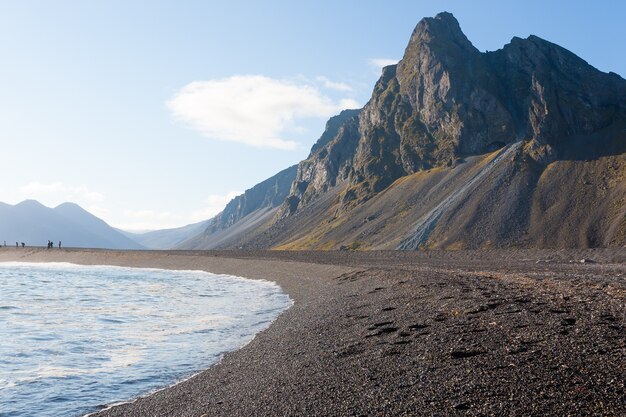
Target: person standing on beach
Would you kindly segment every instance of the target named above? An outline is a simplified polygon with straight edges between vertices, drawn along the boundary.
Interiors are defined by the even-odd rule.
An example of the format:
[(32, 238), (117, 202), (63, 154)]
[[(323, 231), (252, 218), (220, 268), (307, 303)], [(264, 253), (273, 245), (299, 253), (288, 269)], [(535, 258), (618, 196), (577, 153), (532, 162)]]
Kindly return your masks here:
[(61, 241), (59, 241), (58, 246), (59, 250), (61, 247)]

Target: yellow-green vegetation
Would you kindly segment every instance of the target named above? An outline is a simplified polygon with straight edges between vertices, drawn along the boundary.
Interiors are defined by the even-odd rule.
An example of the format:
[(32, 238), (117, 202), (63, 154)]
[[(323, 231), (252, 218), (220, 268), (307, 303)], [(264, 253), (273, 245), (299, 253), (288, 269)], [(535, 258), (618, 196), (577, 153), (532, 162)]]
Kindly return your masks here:
[(349, 250), (353, 250), (354, 251), (359, 250), (360, 247), (361, 249), (362, 243), (362, 242), (357, 241), (353, 241), (348, 247)]
[(450, 244), (445, 248), (448, 250), (462, 250), (466, 248), (466, 243), (463, 241), (459, 240)]

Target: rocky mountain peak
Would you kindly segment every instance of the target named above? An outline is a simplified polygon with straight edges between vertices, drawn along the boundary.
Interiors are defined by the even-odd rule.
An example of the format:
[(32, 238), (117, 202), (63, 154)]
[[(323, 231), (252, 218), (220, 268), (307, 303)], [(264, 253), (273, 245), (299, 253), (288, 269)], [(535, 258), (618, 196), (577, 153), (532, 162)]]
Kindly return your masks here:
[(443, 12), (438, 14), (434, 18), (429, 17), (423, 18), (416, 26), (410, 38), (407, 49), (419, 44), (431, 44), (438, 45), (454, 43), (460, 48), (475, 49), (471, 43), (462, 31), (459, 23), (455, 17), (449, 12)]
[[(337, 134), (346, 120), (358, 115), (360, 110), (348, 109), (340, 112), (340, 114), (332, 117), (327, 121), (325, 129), (321, 136), (312, 147), (310, 153), (311, 156), (326, 146)], [(384, 67), (383, 73), (388, 70), (389, 67)]]
[[(424, 18), (417, 25), (412, 34), (402, 59), (398, 65), (398, 79), (402, 88), (408, 93), (414, 92), (415, 83), (423, 83), (443, 81), (443, 89), (447, 90), (450, 73), (460, 73), (472, 71), (472, 67), (476, 65), (476, 60), (480, 53), (472, 44), (462, 31), (458, 22), (451, 13), (443, 12), (432, 18)], [(439, 77), (445, 78), (441, 81)]]
[(519, 149), (524, 159), (545, 165), (580, 147), (580, 155), (592, 147), (608, 149), (605, 142), (579, 139), (602, 131), (626, 119), (626, 83), (621, 77), (599, 71), (567, 49), (533, 35), (525, 39), (517, 37), (498, 51), (482, 53), (473, 46), (452, 14), (443, 12), (434, 17), (422, 19), (414, 29), (402, 59), (396, 64), (384, 68), (369, 101), (361, 111), (344, 112), (328, 122), (326, 131), (314, 146), (309, 157), (298, 166), (298, 173), (278, 218), (288, 217), (338, 185), (342, 187), (337, 199), (339, 212), (362, 204), (403, 176), (437, 167), (454, 167), (467, 156), (489, 153), (515, 142), (526, 142)]
[[(338, 115), (333, 117), (328, 121), (324, 132), (312, 148), (308, 158), (300, 163), (288, 197), (284, 201), (277, 214), (277, 219), (285, 218), (292, 214), (300, 207), (312, 199), (343, 181), (347, 180), (352, 173), (352, 166), (359, 137), (358, 132), (358, 121), (361, 110), (344, 110)], [(393, 68), (394, 66), (384, 68)]]
[[(515, 38), (500, 50), (485, 54), (485, 58), (503, 90), (517, 99), (509, 102), (508, 107), (522, 139), (533, 141), (533, 148), (547, 147), (562, 151), (574, 144), (572, 138), (583, 135), (590, 135), (608, 127), (624, 117), (626, 113), (626, 84), (621, 77), (601, 72), (567, 49), (532, 34), (527, 39)], [(553, 160), (542, 158), (545, 161)]]
[(626, 199), (626, 81), (616, 74), (601, 72), (565, 48), (538, 37), (514, 38), (499, 51), (480, 53), (464, 35), (457, 20), (449, 12), (419, 21), (399, 63), (384, 67), (367, 104), (361, 110), (347, 110), (330, 119), (308, 157), (274, 186), (275, 180), (259, 184), (229, 204), (222, 214), (215, 217), (193, 247), (230, 247), (294, 249), (488, 248), (502, 246), (556, 247), (571, 246), (625, 245), (626, 240), (625, 203)]

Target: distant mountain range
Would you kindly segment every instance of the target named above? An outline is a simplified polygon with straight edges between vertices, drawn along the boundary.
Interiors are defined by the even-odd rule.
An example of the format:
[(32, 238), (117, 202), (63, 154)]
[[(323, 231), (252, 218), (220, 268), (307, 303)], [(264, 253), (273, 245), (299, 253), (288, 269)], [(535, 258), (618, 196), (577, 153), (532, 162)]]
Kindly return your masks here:
[(187, 240), (203, 233), (209, 225), (210, 219), (204, 221), (176, 228), (156, 230), (140, 233), (129, 232), (120, 229), (116, 229), (122, 234), (148, 249), (155, 249), (159, 250), (176, 248)]
[(181, 248), (378, 249), (626, 246), (626, 81), (617, 74), (601, 72), (566, 49), (533, 35), (524, 40), (516, 37), (499, 51), (480, 53), (464, 35), (457, 20), (447, 12), (418, 22), (400, 63), (385, 67), (369, 101), (362, 109), (345, 111), (329, 120), (326, 129), (305, 160), (254, 187), (255, 194), (272, 197), (257, 200), (244, 211), (236, 209), (247, 194), (236, 198), (220, 215), (210, 220), (202, 233), (177, 245)]
[(0, 243), (6, 242), (8, 246), (23, 242), (29, 246), (46, 246), (48, 240), (52, 240), (56, 248), (60, 240), (63, 247), (105, 248), (112, 249), (143, 249), (144, 247), (116, 230), (100, 219), (73, 203), (65, 203), (53, 208), (49, 208), (34, 200), (27, 200), (15, 205), (0, 203)]

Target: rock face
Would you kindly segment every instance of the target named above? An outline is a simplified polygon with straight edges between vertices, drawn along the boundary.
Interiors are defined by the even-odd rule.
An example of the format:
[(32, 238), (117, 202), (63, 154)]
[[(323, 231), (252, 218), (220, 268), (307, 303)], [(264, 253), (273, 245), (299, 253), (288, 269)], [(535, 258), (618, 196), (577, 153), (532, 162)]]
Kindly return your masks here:
[(464, 35), (456, 19), (449, 13), (441, 13), (435, 17), (422, 19), (414, 30), (402, 60), (396, 65), (385, 67), (369, 102), (360, 112), (343, 113), (330, 121), (323, 136), (313, 148), (310, 157), (299, 165), (297, 179), (282, 212), (291, 214), (340, 181), (347, 180), (350, 185), (343, 198), (347, 201), (358, 198), (361, 202), (387, 187), (398, 178), (438, 166), (453, 166), (460, 157), (494, 151), (508, 144), (522, 140), (527, 142), (526, 155), (547, 164), (567, 151), (567, 146), (576, 135), (589, 135), (625, 118), (626, 110), (626, 83), (619, 75), (602, 73), (565, 49), (534, 36), (524, 39), (515, 38), (500, 51), (480, 53)]
[(280, 172), (279, 173), (247, 190), (241, 195), (236, 197), (228, 203), (224, 210), (215, 218), (207, 228), (207, 231), (212, 232), (230, 227), (244, 217), (257, 210), (263, 208), (273, 208), (281, 204), (285, 199), (293, 181), (297, 167), (295, 165)]
[(319, 139), (313, 146), (309, 157), (297, 165), (297, 173), (289, 194), (279, 211), (278, 218), (284, 218), (294, 213), (299, 207), (303, 206), (320, 194), (324, 193), (338, 184), (350, 178), (353, 171), (353, 163), (359, 138), (358, 125), (360, 110), (345, 110), (337, 116), (331, 118), (327, 123), (325, 131)]
[[(566, 49), (535, 36), (514, 39), (498, 51), (481, 53), (471, 44), (450, 12), (421, 20), (413, 32), (401, 62), (384, 68), (368, 103), (361, 110), (348, 110), (329, 120), (324, 133), (311, 150), (309, 157), (298, 165), (293, 184), (270, 224), (261, 232), (239, 244), (245, 247), (276, 247), (284, 249), (387, 248), (517, 246), (597, 246), (626, 244), (626, 81), (616, 74), (601, 72)], [(219, 224), (233, 224), (227, 219)]]

